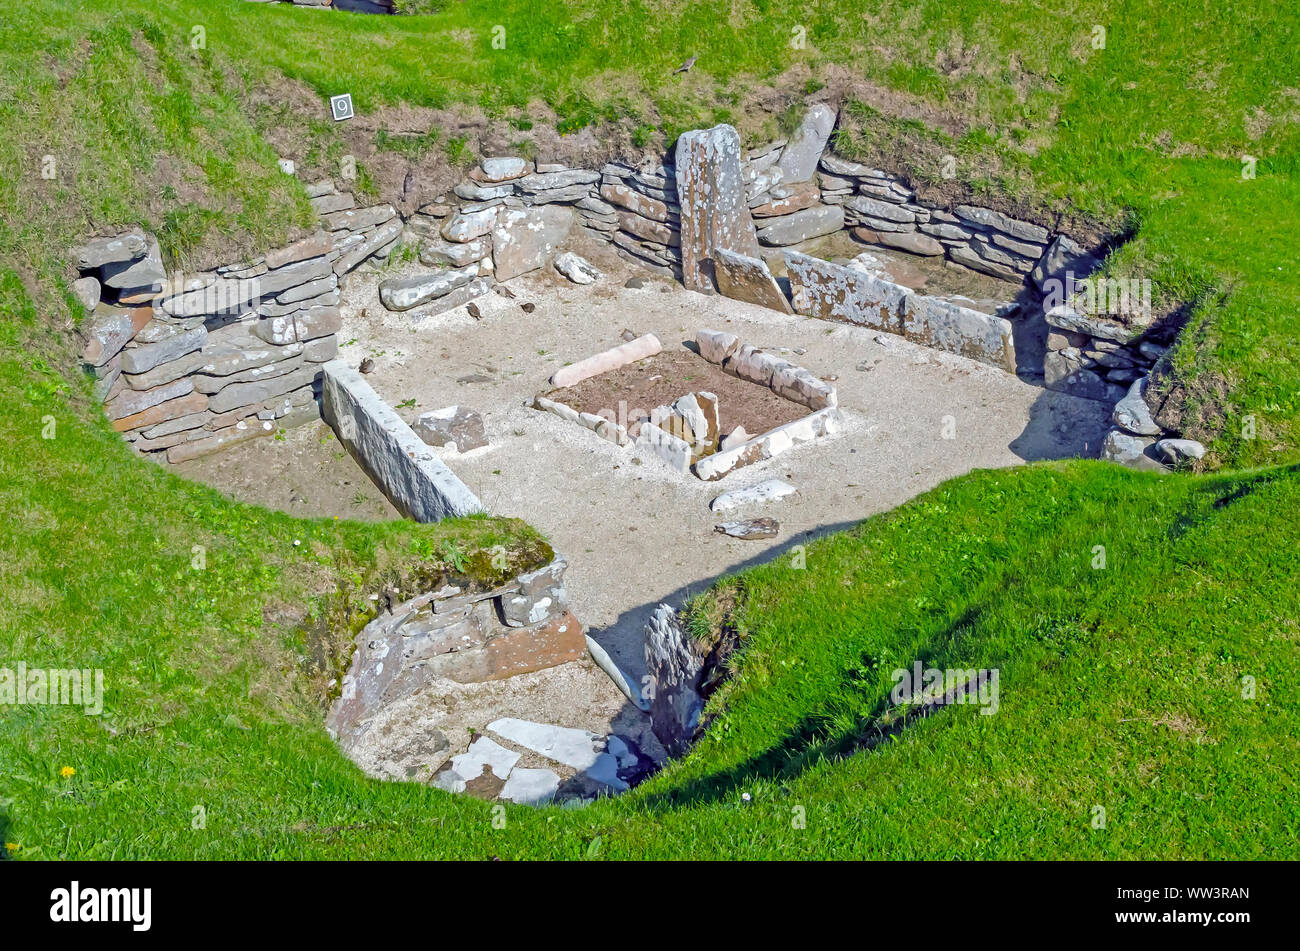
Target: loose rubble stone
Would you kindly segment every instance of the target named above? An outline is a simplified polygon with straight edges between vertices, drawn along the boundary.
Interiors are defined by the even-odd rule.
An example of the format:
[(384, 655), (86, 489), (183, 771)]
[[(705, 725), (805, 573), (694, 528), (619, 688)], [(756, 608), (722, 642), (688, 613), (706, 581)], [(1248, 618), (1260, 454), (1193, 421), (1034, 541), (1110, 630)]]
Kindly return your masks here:
[(380, 300), (388, 310), (401, 312), (406, 311), (448, 294), (452, 291), (469, 283), (477, 274), (477, 267), (452, 269), (386, 280), (379, 285)]
[(1152, 436), (1160, 435), (1164, 430), (1153, 419), (1151, 410), (1144, 397), (1148, 378), (1142, 377), (1131, 385), (1125, 397), (1116, 404), (1111, 417), (1115, 424), (1133, 434)]
[(780, 528), (779, 522), (769, 517), (759, 517), (750, 519), (724, 522), (715, 526), (715, 532), (743, 540), (760, 540), (774, 538), (779, 534)]
[(421, 414), (411, 428), (427, 444), (439, 447), (454, 445), (460, 453), (488, 445), (483, 418), (479, 413), (457, 405)]
[(557, 257), (554, 266), (562, 274), (574, 283), (582, 285), (594, 283), (603, 277), (602, 272), (578, 255), (572, 252), (565, 252)]
[(796, 488), (788, 483), (778, 479), (770, 479), (754, 485), (722, 493), (711, 501), (710, 510), (716, 513), (727, 512), (750, 505), (761, 504), (775, 501), (798, 492)]
[(1155, 448), (1157, 455), (1170, 465), (1177, 466), (1203, 458), (1206, 452), (1206, 447), (1201, 443), (1195, 440), (1176, 438), (1169, 438), (1156, 441)]
[(1118, 429), (1112, 429), (1105, 435), (1100, 458), (1133, 468), (1146, 469), (1156, 469), (1161, 468), (1160, 464), (1148, 456), (1146, 451), (1157, 442), (1153, 437), (1133, 435)]

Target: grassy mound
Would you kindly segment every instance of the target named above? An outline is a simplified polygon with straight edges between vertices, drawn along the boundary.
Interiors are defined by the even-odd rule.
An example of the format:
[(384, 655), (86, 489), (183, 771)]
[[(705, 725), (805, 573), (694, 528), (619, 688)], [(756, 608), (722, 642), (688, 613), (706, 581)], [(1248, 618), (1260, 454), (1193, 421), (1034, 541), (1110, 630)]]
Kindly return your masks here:
[[(30, 1), (0, 11), (0, 498), (0, 663), (105, 669), (105, 715), (31, 705), (0, 710), (0, 838), (15, 857), (772, 857), (1244, 857), (1295, 852), (1297, 599), (1289, 570), (1300, 512), (1297, 288), (1285, 265), (1298, 233), (1296, 52), (1273, 4), (1236, 4), (1227, 20), (1214, 5), (1108, 4), (847, 3), (460, 3), (433, 17), (366, 17), (215, 0)], [(190, 267), (271, 246), (312, 223), (299, 183), (278, 173), (274, 158), (292, 151), (305, 171), (327, 169), (358, 142), (324, 119), (319, 97), (350, 90), (363, 113), (448, 117), (510, 128), (523, 146), (545, 128), (652, 147), (695, 125), (734, 120), (757, 142), (798, 120), (797, 103), (826, 84), (847, 101), (842, 151), (877, 158), (942, 191), (944, 156), (955, 156), (962, 188), (998, 204), (1133, 234), (1108, 267), (1155, 282), (1160, 307), (1185, 307), (1188, 326), (1174, 360), (1188, 431), (1209, 441), (1219, 467), (1273, 466), (1178, 479), (1140, 476), (1087, 462), (972, 475), (807, 550), (805, 568), (779, 561), (727, 582), (695, 606), (696, 624), (728, 623), (743, 641), (708, 735), (691, 755), (627, 797), (579, 812), (508, 809), (501, 829), (488, 805), (415, 785), (370, 782), (336, 752), (320, 724), (325, 618), (361, 618), (373, 585), (406, 572), (443, 570), (499, 543), (530, 565), (545, 544), (520, 523), (478, 518), (429, 527), (308, 521), (238, 505), (135, 459), (90, 403), (78, 372), (68, 256), (85, 237), (139, 223), (159, 234), (173, 263)], [(899, 729), (887, 702), (891, 670), (920, 659), (934, 665), (1001, 670), (999, 714), (954, 707)], [(450, 164), (472, 158), (472, 132), (376, 130), (373, 156), (439, 151)], [(668, 72), (691, 54), (698, 65), (682, 78)]]

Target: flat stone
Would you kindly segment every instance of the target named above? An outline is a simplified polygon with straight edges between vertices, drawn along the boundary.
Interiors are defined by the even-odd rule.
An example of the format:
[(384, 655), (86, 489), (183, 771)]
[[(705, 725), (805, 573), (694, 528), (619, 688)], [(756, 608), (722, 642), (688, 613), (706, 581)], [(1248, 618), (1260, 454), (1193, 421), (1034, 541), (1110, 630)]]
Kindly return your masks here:
[(695, 464), (695, 475), (705, 481), (713, 481), (724, 477), (736, 469), (772, 458), (804, 442), (839, 432), (842, 427), (841, 415), (836, 407), (829, 407), (773, 429), (738, 447), (704, 457)]
[(438, 458), (381, 398), (356, 370), (337, 360), (324, 364), (323, 408), (324, 417), (334, 429), (340, 440), (400, 512), (420, 522), (437, 521), (444, 517), (465, 515), (484, 510), (479, 500)]
[(502, 198), (513, 193), (514, 187), (512, 183), (482, 185), (469, 181), (463, 181), (455, 186), (453, 190), (457, 196), (468, 201), (490, 201), (494, 199)]
[(1044, 384), (1045, 388), (1092, 400), (1113, 403), (1123, 398), (1126, 390), (1108, 382), (1093, 370), (1079, 367), (1071, 361), (1067, 351), (1049, 351), (1044, 358)]
[(1126, 343), (1132, 334), (1124, 325), (1107, 320), (1088, 316), (1067, 305), (1061, 305), (1049, 309), (1045, 315), (1046, 322), (1054, 327), (1120, 343)]
[(123, 372), (130, 374), (141, 374), (158, 366), (200, 349), (206, 341), (208, 334), (206, 327), (201, 325), (189, 329), (175, 328), (173, 332), (155, 342), (134, 346), (123, 351)]
[(467, 784), (479, 779), (485, 771), (505, 782), (521, 755), (509, 750), (487, 737), (479, 737), (470, 746), (466, 752), (453, 757), (431, 778), (431, 785), (449, 792), (460, 793), (467, 791)]
[(859, 227), (854, 232), (856, 236), (864, 238), (872, 243), (894, 248), (922, 256), (938, 256), (944, 253), (944, 247), (938, 240), (926, 234), (915, 232), (900, 232), (878, 231)]
[(681, 208), (680, 221), (683, 282), (688, 289), (706, 291), (713, 289), (709, 274), (701, 269), (702, 262), (712, 259), (715, 249), (721, 248), (754, 257), (758, 257), (758, 245), (752, 218), (747, 207), (741, 169), (739, 135), (733, 127), (724, 124), (705, 130), (690, 131), (680, 136), (675, 149), (676, 184)]
[(101, 281), (104, 286), (116, 289), (160, 288), (167, 278), (157, 240), (149, 238), (146, 254), (131, 261), (106, 263), (101, 268)]
[(167, 449), (167, 462), (174, 464), (202, 457), (225, 449), (237, 444), (272, 435), (277, 430), (275, 424), (269, 421), (249, 419), (240, 421), (225, 429), (215, 432), (211, 436), (190, 440)]
[(334, 275), (341, 276), (350, 272), (371, 256), (394, 245), (400, 239), (403, 229), (402, 223), (396, 220), (385, 223), (366, 236), (359, 242), (342, 253), (333, 263)]
[(719, 292), (726, 297), (788, 313), (793, 313), (793, 309), (763, 260), (718, 247), (714, 252), (715, 274)]
[(750, 519), (724, 522), (714, 526), (715, 532), (743, 540), (760, 540), (774, 538), (779, 534), (780, 528), (779, 522), (769, 517), (759, 517)]
[(605, 752), (606, 742), (603, 737), (589, 731), (509, 717), (505, 717), (488, 723), (487, 730), (516, 745), (578, 770), (585, 770), (594, 765), (600, 755)]
[(1002, 213), (978, 206), (958, 205), (954, 210), (958, 218), (974, 224), (995, 229), (1015, 237), (1045, 245), (1050, 233), (1043, 227), (1012, 218)]
[(782, 152), (778, 165), (786, 182), (803, 182), (809, 180), (815, 172), (835, 123), (836, 113), (828, 106), (819, 102), (808, 109), (799, 127), (791, 137)]
[(425, 244), (420, 251), (420, 262), (427, 266), (441, 266), (464, 267), (476, 263), (491, 254), (492, 248), (491, 238), (486, 235), (467, 242), (434, 241)]
[(500, 799), (520, 804), (538, 806), (550, 803), (554, 798), (560, 784), (559, 776), (553, 770), (517, 767), (512, 770), (499, 795)]
[(477, 266), (457, 269), (448, 269), (401, 278), (389, 279), (379, 283), (380, 300), (387, 309), (399, 312), (406, 311), (448, 294), (452, 291), (469, 283), (478, 273)]
[(842, 158), (830, 153), (825, 153), (821, 156), (820, 163), (821, 167), (834, 175), (852, 177), (883, 177), (884, 173), (861, 163)]
[(321, 365), (310, 364), (301, 366), (285, 374), (253, 381), (233, 383), (224, 387), (210, 398), (210, 408), (217, 413), (222, 413), (250, 404), (263, 402), (313, 383), (321, 376)]
[(333, 248), (333, 237), (324, 231), (319, 231), (283, 248), (268, 252), (265, 257), (265, 263), (268, 269), (276, 269), (291, 264), (328, 254)]
[(710, 504), (710, 510), (716, 513), (723, 513), (751, 505), (766, 504), (796, 493), (797, 489), (788, 483), (778, 479), (771, 479), (750, 486), (725, 492), (714, 498)]
[(207, 396), (194, 392), (187, 392), (186, 395), (153, 405), (135, 414), (114, 420), (112, 426), (117, 432), (127, 432), (159, 424), (175, 418), (207, 410), (209, 400)]
[(494, 207), (473, 212), (458, 212), (446, 220), (441, 230), (442, 236), (451, 242), (465, 243), (491, 233), (500, 208)]
[(325, 228), (330, 231), (361, 231), (386, 223), (396, 216), (396, 211), (392, 205), (385, 204), (362, 208), (342, 210), (324, 215), (321, 220)]
[(757, 240), (765, 246), (787, 246), (837, 232), (844, 227), (845, 215), (843, 207), (838, 205), (819, 205), (803, 209), (782, 217), (762, 219), (763, 226), (757, 233)]
[(652, 613), (644, 631), (644, 657), (648, 681), (652, 730), (671, 756), (679, 756), (688, 750), (698, 729), (703, 708), (703, 700), (699, 688), (704, 659), (703, 648), (685, 633), (674, 608), (661, 603)]
[(162, 385), (143, 390), (128, 388), (122, 390), (104, 405), (104, 410), (109, 419), (117, 421), (136, 416), (151, 407), (191, 393), (195, 388), (193, 382), (187, 378), (172, 381)]
[(556, 270), (574, 283), (584, 285), (595, 283), (603, 277), (602, 272), (578, 255), (572, 252), (565, 252), (557, 257), (554, 264)]
[(94, 367), (102, 367), (119, 354), (125, 345), (135, 338), (152, 319), (152, 312), (148, 307), (127, 309), (100, 302), (95, 309), (88, 326), (88, 339), (82, 354), (82, 360)]
[(574, 220), (573, 209), (551, 205), (522, 209), (505, 209), (496, 219), (492, 232), (493, 251), (497, 281), (507, 281), (521, 274), (539, 269), (545, 265), (568, 235)]
[(421, 414), (411, 429), (427, 444), (438, 447), (454, 445), (460, 453), (488, 445), (483, 419), (480, 414), (457, 405)]
[(787, 215), (820, 204), (821, 194), (816, 185), (809, 183), (802, 183), (789, 190), (788, 194), (782, 197), (774, 197), (751, 208), (751, 215), (756, 218), (778, 217)]
[(667, 203), (644, 194), (625, 184), (619, 183), (603, 183), (599, 193), (605, 201), (628, 210), (644, 218), (663, 223), (668, 222), (672, 218)]
[(600, 173), (594, 170), (580, 169), (565, 169), (552, 172), (540, 172), (524, 176), (517, 181), (517, 187), (525, 194), (538, 194), (550, 190), (571, 188), (580, 185), (589, 185), (600, 180)]
[(481, 160), (480, 165), (483, 180), (489, 182), (501, 182), (523, 177), (528, 171), (528, 161), (519, 157), (488, 157)]
[(120, 235), (96, 239), (86, 244), (77, 254), (79, 270), (84, 271), (98, 269), (108, 265), (118, 265), (128, 263), (145, 256), (149, 247), (147, 238), (141, 232), (131, 232)]

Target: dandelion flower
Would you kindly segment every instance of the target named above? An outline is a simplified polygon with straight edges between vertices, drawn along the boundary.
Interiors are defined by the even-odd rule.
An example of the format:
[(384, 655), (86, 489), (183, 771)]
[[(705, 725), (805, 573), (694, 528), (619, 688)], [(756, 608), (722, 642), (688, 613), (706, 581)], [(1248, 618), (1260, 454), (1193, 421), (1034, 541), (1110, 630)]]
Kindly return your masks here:
[(75, 768), (68, 766), (63, 766), (60, 771), (60, 775), (65, 779), (74, 776), (76, 772)]

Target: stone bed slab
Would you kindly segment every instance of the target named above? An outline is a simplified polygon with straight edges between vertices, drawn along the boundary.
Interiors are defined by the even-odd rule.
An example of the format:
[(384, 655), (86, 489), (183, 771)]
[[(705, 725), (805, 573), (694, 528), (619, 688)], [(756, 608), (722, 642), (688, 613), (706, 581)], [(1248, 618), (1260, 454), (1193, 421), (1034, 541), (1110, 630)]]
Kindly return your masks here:
[(483, 512), (483, 506), (474, 494), (378, 395), (357, 370), (340, 361), (324, 363), (323, 416), (334, 429), (339, 439), (399, 512), (420, 522), (434, 522), (443, 518)]

